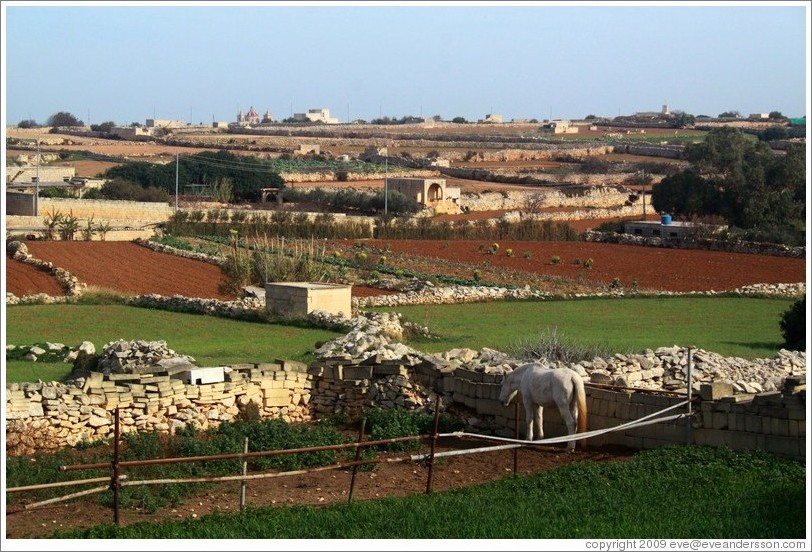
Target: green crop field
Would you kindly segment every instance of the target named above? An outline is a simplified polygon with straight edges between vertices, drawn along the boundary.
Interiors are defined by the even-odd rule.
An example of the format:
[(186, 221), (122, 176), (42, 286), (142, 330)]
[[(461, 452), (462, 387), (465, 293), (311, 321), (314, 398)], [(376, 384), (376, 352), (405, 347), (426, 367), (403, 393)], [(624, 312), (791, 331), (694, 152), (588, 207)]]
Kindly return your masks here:
[[(506, 349), (554, 327), (563, 337), (583, 345), (598, 345), (611, 352), (639, 352), (646, 348), (677, 345), (697, 347), (724, 355), (746, 358), (772, 357), (780, 349), (782, 340), (778, 324), (781, 315), (793, 302), (789, 299), (715, 297), (598, 299), (496, 302), (488, 303), (399, 307), (395, 310), (414, 322), (428, 326), (440, 339), (414, 341), (409, 345), (427, 352), (440, 352), (457, 347)], [(7, 344), (26, 345), (51, 341), (74, 347), (86, 340), (93, 342), (99, 352), (107, 342), (118, 340), (162, 340), (178, 354), (192, 356), (200, 366), (250, 362), (269, 362), (279, 358), (307, 361), (311, 359), (316, 343), (338, 337), (338, 332), (284, 325), (251, 322), (117, 305), (37, 305), (7, 307)], [(13, 360), (7, 363), (6, 382), (63, 380), (71, 370), (67, 363), (35, 363)]]
[[(47, 341), (61, 343), (74, 348), (83, 341), (92, 341), (99, 353), (106, 343), (117, 340), (162, 340), (178, 354), (192, 356), (200, 366), (217, 365), (248, 362), (271, 362), (277, 359), (309, 361), (312, 357), (316, 342), (333, 339), (340, 334), (331, 331), (283, 325), (241, 321), (222, 318), (117, 305), (37, 305), (33, 306), (13, 306), (6, 309), (7, 321), (7, 344), (25, 345)], [(39, 364), (23, 361), (9, 361), (5, 381), (61, 380), (70, 373), (70, 364)]]
[(707, 297), (666, 297), (662, 298), (622, 298), (497, 302), (473, 304), (410, 306), (379, 310), (396, 310), (415, 323), (427, 326), (443, 339), (422, 342), (414, 346), (427, 352), (440, 352), (454, 347), (491, 348), (502, 350), (517, 342), (533, 338), (552, 328), (576, 343), (602, 346), (612, 352), (639, 352), (646, 348), (677, 345), (697, 347), (724, 355), (746, 358), (771, 358), (781, 348), (780, 317), (792, 304), (793, 300), (775, 298)]

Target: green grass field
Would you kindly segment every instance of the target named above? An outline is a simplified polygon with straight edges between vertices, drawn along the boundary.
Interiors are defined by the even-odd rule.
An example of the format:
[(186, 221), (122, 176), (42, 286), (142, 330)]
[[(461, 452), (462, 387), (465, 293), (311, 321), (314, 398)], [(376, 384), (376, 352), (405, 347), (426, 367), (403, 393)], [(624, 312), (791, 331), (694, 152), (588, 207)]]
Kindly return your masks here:
[(603, 463), (578, 463), (529, 476), (507, 477), (497, 481), (447, 492), (319, 507), (313, 506), (249, 508), (241, 514), (217, 514), (193, 520), (140, 523), (120, 528), (108, 523), (87, 530), (55, 534), (53, 538), (74, 538), (305, 539), (588, 539), (592, 538), (713, 539), (753, 538), (766, 539), (803, 539), (806, 531), (804, 464), (759, 453), (747, 453), (703, 447), (671, 447), (641, 452), (629, 460)]
[[(240, 321), (210, 316), (188, 314), (118, 305), (33, 305), (7, 307), (6, 312), (7, 344), (24, 345), (45, 341), (58, 342), (73, 347), (86, 340), (94, 343), (98, 353), (106, 343), (120, 339), (129, 340), (163, 340), (176, 354), (193, 356), (199, 366), (206, 366), (250, 362), (271, 362), (277, 359), (310, 361), (317, 342), (333, 339), (340, 334), (331, 331), (282, 325)], [(39, 364), (22, 361), (9, 361), (5, 381), (10, 382), (63, 379), (70, 373), (70, 364)]]
[(724, 355), (746, 358), (771, 358), (780, 349), (783, 341), (779, 326), (780, 317), (792, 304), (794, 300), (773, 298), (709, 297), (667, 297), (663, 298), (633, 298), (498, 302), (475, 304), (408, 306), (382, 310), (396, 310), (413, 322), (427, 326), (443, 339), (412, 344), (417, 348), (429, 352), (441, 352), (455, 347), (490, 348), (501, 350), (519, 341), (538, 336), (544, 329), (556, 327), (560, 334), (578, 343), (603, 345), (613, 352), (639, 352), (646, 348), (677, 345), (693, 346)]
[[(579, 344), (598, 345), (613, 352), (639, 352), (646, 348), (677, 345), (698, 347), (727, 356), (750, 358), (772, 357), (781, 346), (782, 339), (778, 325), (781, 314), (791, 306), (793, 300), (719, 297), (682, 298), (684, 297), (495, 302), (472, 304), (399, 307), (395, 310), (414, 322), (427, 326), (442, 339), (414, 341), (410, 345), (427, 352), (441, 352), (457, 347), (504, 349), (524, 340), (531, 340), (545, 329), (556, 327), (561, 335)], [(114, 340), (163, 340), (177, 353), (194, 357), (200, 366), (252, 362), (270, 362), (278, 358), (310, 361), (317, 341), (329, 340), (341, 334), (335, 332), (274, 324), (259, 323), (117, 305), (38, 305), (7, 307), (7, 344), (24, 345), (48, 341), (74, 346), (85, 340), (93, 342), (97, 349)], [(8, 361), (6, 382), (62, 380), (70, 373), (70, 365)]]

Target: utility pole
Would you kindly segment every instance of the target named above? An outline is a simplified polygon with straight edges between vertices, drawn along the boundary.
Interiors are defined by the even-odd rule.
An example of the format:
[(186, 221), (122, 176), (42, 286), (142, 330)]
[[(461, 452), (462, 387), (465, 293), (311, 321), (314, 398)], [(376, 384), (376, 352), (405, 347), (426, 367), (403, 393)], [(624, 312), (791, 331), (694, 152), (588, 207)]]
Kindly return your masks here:
[(385, 167), (385, 215), (388, 215), (388, 147), (386, 148)]
[(643, 215), (643, 219), (641, 219), (645, 222), (646, 218), (645, 195), (646, 189), (645, 170), (643, 168), (642, 173), (642, 197)]
[(37, 147), (36, 170), (35, 185), (34, 208), (34, 216), (39, 216), (39, 208), (38, 210), (39, 203), (38, 199), (39, 195), (39, 177), (40, 155), (40, 142), (37, 138)]

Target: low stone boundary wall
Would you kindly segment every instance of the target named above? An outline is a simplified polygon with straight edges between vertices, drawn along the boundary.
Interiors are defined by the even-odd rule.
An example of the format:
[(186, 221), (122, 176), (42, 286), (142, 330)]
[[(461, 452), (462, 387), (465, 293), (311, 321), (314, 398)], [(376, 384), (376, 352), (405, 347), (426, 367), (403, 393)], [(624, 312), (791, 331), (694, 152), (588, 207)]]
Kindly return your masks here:
[(611, 233), (592, 231), (587, 231), (581, 236), (584, 241), (599, 243), (613, 243), (627, 245), (637, 245), (668, 248), (695, 249), (780, 256), (799, 258), (805, 258), (805, 247), (796, 247), (779, 244), (752, 242), (731, 242), (706, 238), (695, 239), (677, 238), (647, 237), (623, 233)]
[(108, 437), (113, 429), (115, 410), (120, 408), (121, 433), (156, 430), (171, 433), (190, 424), (202, 430), (238, 418), (249, 402), (255, 403), (261, 416), (280, 417), (290, 423), (311, 420), (309, 406), (313, 384), (305, 364), (285, 360), (272, 363), (241, 364), (223, 368), (225, 381), (199, 385), (186, 382), (181, 378), (186, 368), (146, 374), (113, 374), (106, 376), (99, 372), (91, 372), (69, 384), (53, 383), (28, 383), (7, 385), (6, 414), (6, 450), (9, 455), (31, 454), (36, 451), (51, 450)]
[[(514, 434), (515, 406), (504, 407), (499, 400), (502, 374), (428, 363), (419, 360), (381, 361), (372, 356), (366, 362), (328, 361), (306, 365), (289, 361), (233, 365), (224, 369), (226, 381), (199, 385), (185, 382), (176, 374), (92, 374), (71, 384), (28, 383), (7, 385), (6, 418), (6, 446), (8, 455), (29, 454), (109, 437), (116, 407), (121, 409), (122, 433), (156, 430), (171, 433), (191, 423), (202, 430), (237, 418), (250, 401), (256, 404), (261, 417), (278, 417), (293, 422), (342, 414), (357, 417), (370, 406), (429, 411), (440, 396), (442, 409), (463, 410), (466, 424), (475, 430), (509, 436)], [(734, 395), (701, 402), (693, 421), (693, 443), (721, 446), (742, 450), (760, 450), (795, 458), (805, 457), (805, 384), (789, 390), (750, 395)], [(667, 396), (639, 391), (596, 388), (586, 385), (589, 429), (609, 428), (632, 421), (683, 401), (685, 396)], [(614, 444), (642, 449), (687, 442), (684, 420), (603, 434), (589, 440), (592, 445)], [(544, 408), (544, 427), (547, 438), (567, 434), (556, 408)]]

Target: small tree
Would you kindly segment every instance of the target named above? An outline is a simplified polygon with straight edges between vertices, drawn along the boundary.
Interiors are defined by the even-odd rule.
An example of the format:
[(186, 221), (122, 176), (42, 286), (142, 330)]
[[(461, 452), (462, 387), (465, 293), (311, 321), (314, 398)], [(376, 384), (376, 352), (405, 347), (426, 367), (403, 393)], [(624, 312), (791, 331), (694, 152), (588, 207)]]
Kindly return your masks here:
[(27, 120), (20, 121), (17, 126), (21, 129), (39, 128), (39, 125), (35, 120), (29, 119)]
[(73, 126), (84, 126), (83, 122), (70, 113), (66, 112), (59, 112), (50, 116), (47, 121), (47, 125), (52, 127)]
[(784, 346), (788, 349), (800, 351), (805, 351), (806, 318), (805, 297), (794, 303), (788, 310), (784, 312), (780, 321), (780, 327), (784, 341)]

